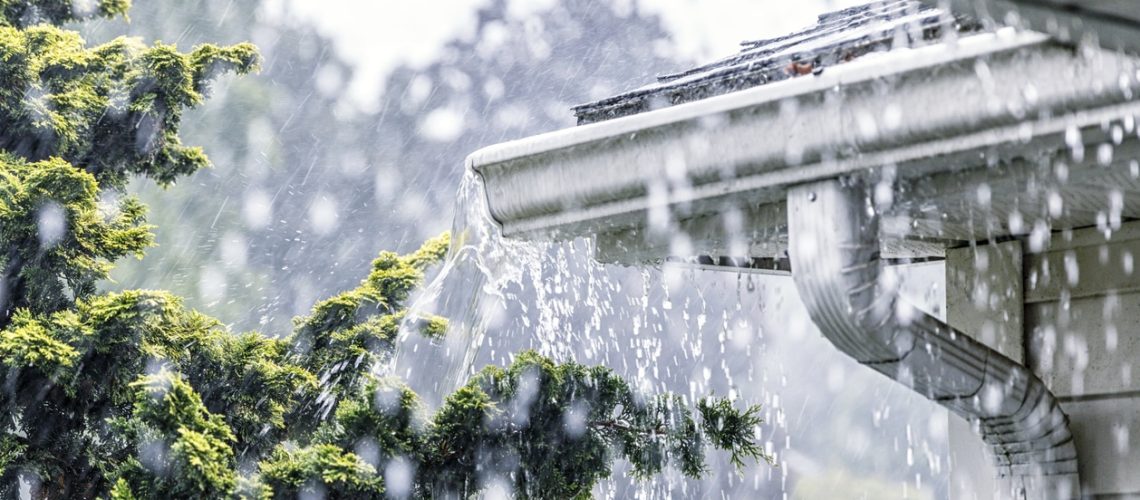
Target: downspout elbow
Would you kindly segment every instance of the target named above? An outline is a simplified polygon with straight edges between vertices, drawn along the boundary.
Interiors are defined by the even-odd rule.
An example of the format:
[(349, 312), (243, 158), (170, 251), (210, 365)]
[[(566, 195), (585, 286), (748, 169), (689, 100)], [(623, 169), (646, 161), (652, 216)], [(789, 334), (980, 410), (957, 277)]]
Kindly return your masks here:
[(1044, 383), (1026, 367), (918, 309), (899, 296), (893, 273), (884, 272), (885, 265), (880, 258), (879, 216), (869, 201), (867, 189), (858, 183), (848, 185), (832, 180), (795, 187), (788, 191), (789, 251), (795, 284), (815, 324), (836, 347), (855, 360), (906, 385), (974, 424), (993, 453), (998, 478), (1008, 479), (1014, 496), (1036, 498), (1063, 498), (1076, 495), (1079, 485), (1076, 451), (1066, 415)]

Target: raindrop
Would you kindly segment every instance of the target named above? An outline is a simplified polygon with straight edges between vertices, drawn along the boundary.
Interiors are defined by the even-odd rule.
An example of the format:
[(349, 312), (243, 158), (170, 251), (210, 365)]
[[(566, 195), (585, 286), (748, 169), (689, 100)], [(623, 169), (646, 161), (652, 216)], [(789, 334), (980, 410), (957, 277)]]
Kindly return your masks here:
[(1048, 193), (1047, 201), (1049, 214), (1052, 218), (1057, 218), (1061, 216), (1063, 212), (1063, 200), (1059, 192), (1053, 190)]
[(1113, 159), (1113, 153), (1114, 149), (1111, 144), (1100, 144), (1097, 149), (1097, 160), (1099, 165), (1103, 166), (1107, 166), (1111, 164)]
[(1073, 160), (1079, 162), (1084, 160), (1084, 146), (1080, 130), (1074, 125), (1070, 125), (1065, 132), (1065, 141), (1070, 151), (1071, 156)]
[(319, 194), (309, 207), (309, 220), (310, 228), (316, 235), (328, 235), (333, 233), (339, 225), (339, 220), (337, 204), (331, 196), (324, 194)]
[(1130, 429), (1128, 425), (1120, 423), (1112, 423), (1112, 433), (1115, 443), (1115, 448), (1119, 456), (1124, 457), (1130, 452)]
[(1049, 238), (1049, 229), (1045, 222), (1040, 220), (1035, 223), (1028, 240), (1030, 252), (1037, 253), (1042, 252), (1045, 248)]
[(419, 124), (418, 131), (421, 136), (430, 141), (437, 142), (453, 142), (462, 135), (465, 129), (464, 116), (461, 111), (453, 108), (443, 107), (434, 110), (428, 113)]
[(984, 207), (989, 207), (991, 200), (991, 189), (989, 185), (983, 182), (976, 190), (976, 194), (978, 202)]
[(1009, 214), (1008, 223), (1009, 230), (1013, 234), (1023, 234), (1025, 227), (1023, 217), (1019, 211), (1014, 210)]
[(256, 230), (265, 228), (269, 225), (272, 217), (272, 201), (268, 194), (261, 190), (255, 188), (245, 194), (242, 210), (243, 220), (249, 228)]
[(1023, 89), (1022, 93), (1024, 98), (1027, 105), (1031, 107), (1037, 104), (1038, 98), (1038, 92), (1036, 88), (1032, 83), (1028, 83)]
[(1079, 267), (1076, 256), (1076, 253), (1072, 251), (1067, 251), (1064, 255), (1064, 265), (1069, 286), (1076, 286), (1079, 282)]
[(48, 248), (54, 247), (64, 236), (67, 229), (67, 216), (64, 210), (59, 204), (53, 202), (49, 202), (40, 207), (37, 214), (37, 232), (41, 248)]

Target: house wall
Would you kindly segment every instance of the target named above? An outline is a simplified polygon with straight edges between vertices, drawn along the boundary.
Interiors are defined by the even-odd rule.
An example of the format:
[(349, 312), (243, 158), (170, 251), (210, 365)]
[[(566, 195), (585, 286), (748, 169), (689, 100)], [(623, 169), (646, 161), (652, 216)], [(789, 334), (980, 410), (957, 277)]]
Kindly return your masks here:
[(1140, 310), (1140, 230), (1140, 222), (1132, 222), (1109, 234), (1093, 228), (1055, 234), (1047, 252), (1025, 255), (1025, 321), (1027, 363), (1046, 383), (1060, 400), (1070, 420), (1078, 450), (1083, 495), (1119, 499), (1121, 495), (1140, 496), (1140, 365)]
[(951, 325), (1031, 368), (1057, 396), (1070, 420), (1079, 455), (1080, 493), (1064, 481), (1035, 485), (1010, 485), (995, 479), (992, 458), (977, 435), (964, 420), (951, 415), (949, 425), (951, 449), (951, 495), (954, 500), (1016, 497), (1020, 486), (1028, 486), (1025, 498), (1123, 498), (1140, 497), (1140, 365), (1140, 319), (1140, 222), (1131, 222), (1108, 234), (1095, 228), (1055, 233), (1046, 251), (1029, 254), (1018, 241), (948, 250), (946, 264), (947, 320)]

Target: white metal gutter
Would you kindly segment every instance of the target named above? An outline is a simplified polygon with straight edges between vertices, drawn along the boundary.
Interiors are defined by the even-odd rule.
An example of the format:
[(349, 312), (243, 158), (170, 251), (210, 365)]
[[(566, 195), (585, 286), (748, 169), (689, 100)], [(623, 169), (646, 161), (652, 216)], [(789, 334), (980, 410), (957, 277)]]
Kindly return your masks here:
[(1109, 49), (1119, 49), (1134, 53), (1140, 53), (1140, 4), (1132, 0), (923, 0), (926, 4), (946, 8), (956, 13), (964, 13), (980, 19), (987, 19), (999, 24), (1015, 23), (1031, 29), (1047, 33), (1063, 41), (1081, 42), (1087, 39)]
[[(1067, 134), (1104, 135), (1101, 125), (1140, 114), (1140, 104), (1131, 99), (1140, 88), (1135, 75), (1137, 60), (1108, 50), (1080, 53), (1034, 33), (1005, 31), (966, 37), (956, 42), (869, 56), (829, 69), (819, 76), (806, 76), (681, 105), (486, 147), (468, 157), (468, 167), (482, 175), (487, 187), (491, 213), (507, 237), (549, 239), (644, 230), (648, 210), (665, 203), (678, 220), (722, 212), (726, 204), (779, 211), (787, 186), (844, 175), (869, 173), (883, 166), (895, 167), (899, 181), (974, 168), (984, 169), (1007, 160), (1066, 148)], [(679, 173), (684, 189), (672, 189), (665, 198), (650, 196), (649, 187)], [(937, 234), (916, 234), (921, 237), (941, 237)]]

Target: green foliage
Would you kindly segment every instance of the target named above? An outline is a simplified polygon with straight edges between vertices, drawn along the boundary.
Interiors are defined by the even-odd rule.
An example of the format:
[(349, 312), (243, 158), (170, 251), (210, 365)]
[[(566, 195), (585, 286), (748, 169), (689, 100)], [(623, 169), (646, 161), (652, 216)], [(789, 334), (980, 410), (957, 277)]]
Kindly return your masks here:
[(0, 0), (0, 25), (24, 27), (42, 23), (57, 24), (97, 17), (111, 17), (126, 14), (132, 3), (128, 0), (101, 0), (86, 2), (71, 0)]
[[(743, 458), (763, 457), (753, 438), (758, 421), (754, 408), (738, 412), (727, 401), (701, 402), (698, 420), (673, 396), (644, 397), (633, 392), (624, 381), (605, 368), (559, 363), (527, 351), (506, 369), (487, 368), (449, 398), (436, 414), (429, 417), (414, 393), (395, 380), (373, 376), (372, 365), (347, 363), (353, 355), (375, 361), (392, 347), (349, 343), (360, 336), (391, 339), (404, 315), (401, 303), (378, 292), (382, 289), (400, 298), (419, 283), (428, 261), (419, 252), (408, 257), (384, 257), (361, 287), (317, 305), (308, 320), (298, 320), (299, 331), (324, 325), (320, 350), (290, 351), (288, 341), (250, 333), (235, 336), (209, 317), (185, 309), (178, 299), (163, 293), (134, 291), (100, 295), (76, 303), (75, 309), (42, 316), (20, 311), (0, 342), (6, 384), (27, 389), (4, 401), (26, 420), (21, 430), (30, 436), (68, 436), (72, 439), (19, 439), (15, 444), (74, 459), (59, 470), (37, 469), (42, 478), (62, 473), (78, 474), (121, 496), (206, 495), (236, 494), (240, 482), (251, 496), (285, 496), (309, 490), (348, 496), (380, 492), (384, 486), (373, 465), (350, 451), (365, 443), (376, 449), (378, 464), (399, 458), (414, 464), (417, 491), (424, 495), (477, 493), (490, 471), (514, 477), (518, 493), (533, 497), (588, 495), (593, 484), (610, 474), (609, 462), (618, 455), (629, 460), (642, 477), (658, 472), (672, 460), (689, 476), (703, 472), (703, 443), (710, 442)], [(261, 461), (260, 477), (237, 478), (234, 472), (239, 455)], [(354, 304), (352, 315), (331, 322), (327, 313), (344, 304)], [(83, 416), (100, 415), (109, 425), (92, 428)], [(360, 297), (369, 297), (371, 315), (360, 317)], [(54, 388), (47, 398), (57, 403), (44, 406), (44, 387)], [(298, 448), (278, 444), (288, 437)], [(76, 442), (89, 453), (76, 453)]]
[(236, 485), (236, 464), (232, 447), (235, 437), (221, 416), (209, 412), (195, 390), (177, 374), (161, 370), (157, 375), (145, 376), (129, 386), (136, 388), (133, 414), (114, 423), (125, 435), (133, 439), (139, 448), (164, 451), (154, 453), (144, 465), (132, 459), (119, 466), (120, 476), (114, 488), (120, 496), (127, 491), (134, 495), (150, 498), (167, 496), (182, 497), (219, 497), (231, 493)]
[(13, 436), (5, 435), (0, 437), (0, 476), (5, 482), (9, 483), (15, 480), (12, 473), (15, 469), (23, 463), (27, 457), (28, 448)]
[(93, 176), (57, 159), (28, 163), (0, 151), (0, 250), (1, 287), (8, 293), (0, 293), (0, 326), (4, 326), (16, 308), (25, 308), (38, 313), (55, 311), (67, 307), (77, 297), (86, 297), (95, 292), (95, 281), (106, 277), (114, 260), (129, 255), (141, 256), (143, 250), (152, 243), (150, 227), (144, 224), (145, 209), (135, 198), (125, 197), (108, 204), (99, 202), (97, 181)]
[[(0, 337), (1, 380), (8, 389), (0, 399), (21, 421), (19, 443), (59, 458), (52, 463), (61, 471), (81, 477), (96, 474), (95, 484), (105, 484), (103, 472), (129, 466), (141, 443), (166, 437), (177, 470), (198, 471), (198, 464), (233, 464), (218, 458), (237, 455), (257, 457), (276, 446), (287, 431), (286, 415), (295, 405), (299, 394), (317, 387), (314, 376), (287, 360), (287, 342), (255, 334), (233, 335), (214, 320), (184, 308), (178, 299), (161, 292), (131, 291), (79, 301), (73, 309), (38, 317), (22, 310)], [(193, 488), (232, 488), (233, 480), (219, 480), (215, 471), (180, 475), (181, 480), (195, 482)], [(115, 424), (111, 427), (90, 425), (90, 415)], [(54, 469), (31, 467), (41, 478), (55, 475)], [(166, 375), (141, 379), (140, 375), (157, 369)], [(154, 406), (155, 398), (143, 394), (162, 395), (163, 405)]]
[(712, 444), (718, 448), (730, 451), (732, 463), (738, 467), (744, 467), (744, 459), (754, 460), (764, 459), (771, 463), (771, 459), (765, 455), (762, 449), (750, 438), (762, 421), (758, 414), (759, 407), (749, 407), (743, 411), (736, 409), (728, 400), (708, 398), (700, 401), (698, 407), (702, 421), (702, 429), (709, 437)]
[[(633, 465), (635, 473), (643, 477), (655, 474), (672, 460), (684, 474), (695, 477), (704, 472), (703, 444), (707, 439), (723, 449), (740, 450), (752, 458), (766, 458), (753, 440), (760, 421), (754, 418), (757, 406), (739, 412), (726, 400), (711, 401), (712, 413), (703, 412), (698, 425), (679, 397), (668, 395), (646, 397), (635, 393), (625, 381), (604, 367), (588, 367), (573, 363), (558, 364), (533, 352), (524, 352), (505, 370), (489, 366), (449, 398), (436, 415), (426, 439), (426, 453), (418, 478), (428, 493), (455, 492), (466, 495), (477, 490), (487, 468), (515, 476), (515, 491), (528, 497), (542, 498), (587, 496), (596, 481), (609, 476), (615, 452)], [(706, 420), (710, 417), (731, 421), (739, 426), (728, 429), (718, 423)], [(515, 472), (514, 464), (527, 464)]]
[(423, 433), (427, 424), (425, 411), (417, 395), (402, 383), (393, 379), (377, 379), (371, 378), (354, 393), (343, 399), (338, 405), (333, 418), (326, 421), (314, 436), (314, 441), (332, 444), (348, 449), (353, 449), (363, 440), (367, 440), (388, 456), (409, 456), (419, 452), (423, 444)]
[(260, 467), (261, 479), (269, 490), (273, 492), (273, 498), (288, 499), (295, 498), (302, 493), (322, 493), (328, 498), (355, 498), (378, 497), (384, 493), (383, 482), (373, 467), (354, 454), (334, 445), (319, 444), (291, 451), (283, 447), (277, 449)]
[(198, 46), (189, 54), (179, 53), (173, 45), (157, 44), (148, 48), (138, 39), (121, 38), (90, 49), (76, 33), (47, 25), (39, 25), (24, 29), (0, 26), (0, 117), (6, 125), (0, 133), (0, 148), (33, 162), (54, 156), (95, 176), (103, 188), (123, 186), (129, 174), (142, 174), (166, 185), (209, 164), (201, 149), (182, 145), (177, 134), (183, 109), (200, 104), (211, 81), (225, 71), (248, 72), (257, 67), (257, 50), (248, 43), (223, 48), (211, 45)]
[[(425, 269), (443, 258), (447, 251), (450, 236), (446, 233), (425, 243), (421, 249), (407, 256), (384, 252), (372, 262), (371, 272), (357, 288), (318, 303), (308, 317), (296, 319), (293, 341), (303, 367), (338, 381), (331, 389), (338, 391), (357, 382), (354, 367), (362, 364), (368, 366), (384, 360), (391, 351), (399, 326), (405, 318), (399, 307), (415, 287), (423, 282)], [(437, 317), (427, 318), (422, 330), (429, 335), (438, 336), (446, 329), (446, 321)]]
[(36, 323), (28, 311), (24, 310), (18, 313), (13, 323), (0, 340), (0, 356), (6, 366), (43, 370), (54, 380), (61, 378), (72, 368), (79, 354), (75, 348), (53, 336), (49, 330), (40, 324)]
[(128, 176), (139, 174), (166, 185), (209, 164), (200, 150), (182, 145), (178, 135), (183, 110), (198, 105), (219, 73), (253, 71), (258, 57), (252, 45), (199, 46), (190, 53), (122, 38), (91, 48), (75, 33), (49, 24), (125, 13), (127, 0), (103, 0), (77, 12), (82, 2), (0, 0), (0, 210), (0, 404), (9, 416), (0, 422), (0, 497), (16, 494), (19, 473), (35, 478), (42, 498), (293, 498), (302, 493), (321, 493), (334, 498), (377, 497), (386, 491), (380, 468), (397, 459), (415, 471), (412, 489), (419, 496), (475, 495), (489, 477), (510, 478), (517, 493), (529, 497), (586, 496), (618, 456), (630, 461), (638, 475), (649, 476), (671, 463), (693, 477), (704, 471), (704, 443), (732, 452), (734, 463), (764, 457), (753, 438), (759, 421), (755, 407), (740, 411), (724, 400), (702, 402), (695, 417), (679, 397), (639, 395), (608, 369), (558, 363), (528, 351), (505, 369), (487, 368), (449, 398), (436, 414), (429, 414), (413, 391), (382, 374), (401, 327), (415, 327), (432, 338), (446, 335), (447, 321), (438, 317), (407, 317), (404, 301), (448, 251), (448, 234), (431, 240), (411, 255), (382, 252), (359, 287), (318, 303), (309, 316), (296, 319), (290, 336), (236, 333), (165, 292), (136, 290), (100, 294), (95, 285), (122, 256), (140, 256), (153, 240), (142, 203), (123, 193)]

